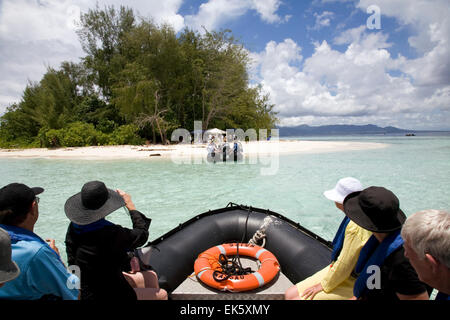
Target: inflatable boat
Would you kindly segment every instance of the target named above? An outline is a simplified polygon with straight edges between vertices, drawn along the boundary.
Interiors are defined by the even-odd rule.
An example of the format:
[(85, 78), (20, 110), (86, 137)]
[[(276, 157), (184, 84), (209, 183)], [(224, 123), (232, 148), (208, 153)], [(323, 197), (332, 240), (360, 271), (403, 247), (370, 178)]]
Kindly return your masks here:
[[(153, 270), (158, 274), (160, 287), (177, 299), (219, 299), (225, 294), (227, 299), (240, 299), (244, 298), (257, 299), (258, 294), (273, 299), (275, 295), (270, 295), (270, 288), (277, 288), (276, 298), (280, 299), (285, 290), (290, 286), (305, 279), (329, 264), (331, 255), (331, 243), (322, 238), (293, 221), (273, 211), (229, 203), (227, 207), (203, 213), (193, 218), (137, 250), (135, 254), (139, 259), (142, 269)], [(280, 272), (273, 280), (256, 290), (246, 292), (244, 296), (210, 287), (204, 284), (194, 272), (194, 265), (199, 257), (203, 252), (215, 247), (219, 248), (225, 244), (244, 244), (249, 242), (268, 251), (276, 257)], [(190, 285), (190, 289), (183, 290), (184, 286)]]

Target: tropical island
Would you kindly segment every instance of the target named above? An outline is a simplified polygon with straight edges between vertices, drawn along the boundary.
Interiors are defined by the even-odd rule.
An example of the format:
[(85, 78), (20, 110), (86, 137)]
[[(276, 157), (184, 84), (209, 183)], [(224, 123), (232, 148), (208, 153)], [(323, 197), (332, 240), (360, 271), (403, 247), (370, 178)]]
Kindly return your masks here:
[[(50, 66), (39, 82), (28, 82), (20, 101), (9, 106), (0, 118), (0, 157), (102, 159), (158, 157), (205, 157), (205, 146), (174, 145), (170, 134), (179, 127), (195, 133), (195, 121), (202, 121), (202, 132), (212, 127), (241, 129), (244, 131), (277, 128), (278, 120), (268, 95), (263, 93), (261, 86), (253, 86), (249, 80), (250, 57), (243, 44), (235, 39), (230, 30), (197, 32), (186, 28), (177, 34), (170, 25), (157, 25), (148, 19), (137, 17), (132, 9), (122, 6), (118, 10), (112, 6), (102, 9), (97, 6), (81, 16), (77, 34), (85, 54), (78, 62), (64, 61), (57, 70)], [(379, 148), (387, 146), (382, 144), (335, 142), (280, 141), (276, 152), (285, 153), (325, 152)], [(268, 141), (244, 142), (244, 153), (261, 155), (274, 150)], [(289, 133), (285, 128), (281, 128), (280, 134)]]
[(64, 61), (58, 69), (49, 67), (39, 82), (29, 82), (23, 93), (21, 101), (10, 105), (0, 120), (0, 148), (48, 148), (114, 145), (169, 144), (171, 132), (177, 128), (194, 129), (194, 120), (202, 121), (203, 129), (214, 127), (247, 129), (274, 128), (277, 120), (268, 96), (262, 93), (261, 88), (250, 85), (248, 71), (250, 61), (247, 50), (234, 38), (229, 30), (218, 32), (205, 30), (201, 33), (187, 29), (177, 34), (170, 25), (156, 25), (151, 20), (137, 17), (132, 9), (121, 6), (118, 10), (112, 6), (102, 9), (98, 7), (81, 15), (81, 21), (77, 33), (85, 54), (78, 62)]

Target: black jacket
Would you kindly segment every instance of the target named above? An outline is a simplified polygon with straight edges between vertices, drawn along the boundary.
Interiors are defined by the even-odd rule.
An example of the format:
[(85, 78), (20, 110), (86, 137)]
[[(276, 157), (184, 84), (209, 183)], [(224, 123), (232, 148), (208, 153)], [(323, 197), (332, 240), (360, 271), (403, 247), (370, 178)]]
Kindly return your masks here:
[(69, 225), (66, 237), (66, 248), (69, 265), (76, 265), (80, 268), (81, 286), (81, 300), (136, 300), (136, 295), (134, 289), (128, 284), (121, 271), (130, 271), (130, 267), (129, 263), (130, 259), (127, 253), (145, 244), (149, 235), (148, 231), (151, 221), (138, 211), (130, 211), (130, 215), (132, 220), (133, 229), (129, 229), (116, 225), (106, 226), (100, 229), (83, 233), (76, 232), (75, 228), (72, 223)]

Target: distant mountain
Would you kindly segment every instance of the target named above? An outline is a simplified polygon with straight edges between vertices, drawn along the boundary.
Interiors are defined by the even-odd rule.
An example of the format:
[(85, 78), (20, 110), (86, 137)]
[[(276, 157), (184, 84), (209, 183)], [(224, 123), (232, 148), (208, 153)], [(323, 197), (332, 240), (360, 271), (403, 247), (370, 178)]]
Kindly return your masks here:
[(414, 132), (414, 131), (402, 129), (390, 126), (384, 128), (374, 125), (368, 124), (370, 125), (337, 125), (315, 126), (302, 125), (294, 127), (279, 127), (280, 132), (280, 136), (291, 136), (314, 135), (340, 135), (363, 134), (385, 134), (400, 133), (398, 134), (407, 133)]

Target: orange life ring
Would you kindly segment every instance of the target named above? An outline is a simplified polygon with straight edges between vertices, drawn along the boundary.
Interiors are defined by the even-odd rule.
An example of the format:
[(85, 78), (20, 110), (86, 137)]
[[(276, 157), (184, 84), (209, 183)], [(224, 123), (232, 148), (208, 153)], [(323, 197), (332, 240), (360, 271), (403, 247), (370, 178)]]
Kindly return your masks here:
[(231, 277), (224, 281), (216, 281), (213, 277), (214, 271), (221, 271), (219, 260), (220, 253), (229, 256), (235, 256), (237, 253), (237, 243), (230, 243), (216, 246), (209, 249), (201, 253), (196, 260), (194, 266), (194, 271), (198, 279), (207, 285), (222, 291), (239, 292), (253, 290), (262, 286), (270, 282), (278, 273), (280, 269), (279, 262), (273, 254), (267, 250), (261, 247), (249, 244), (239, 244), (239, 255), (252, 257), (258, 259), (261, 263), (261, 268), (256, 272), (245, 275), (236, 275)]

